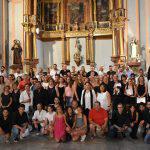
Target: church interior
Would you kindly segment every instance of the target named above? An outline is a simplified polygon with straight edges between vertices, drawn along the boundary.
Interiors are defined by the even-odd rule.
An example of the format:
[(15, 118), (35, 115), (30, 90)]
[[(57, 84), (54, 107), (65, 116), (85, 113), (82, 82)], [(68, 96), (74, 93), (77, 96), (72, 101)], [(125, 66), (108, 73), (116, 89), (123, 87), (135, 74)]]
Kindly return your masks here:
[[(73, 66), (79, 67), (84, 66), (87, 68), (93, 63), (97, 68), (101, 65), (107, 67), (112, 64), (126, 64), (132, 67), (138, 67), (140, 66), (146, 70), (150, 63), (150, 0), (0, 0), (0, 64), (6, 66), (11, 71), (18, 65), (22, 66), (24, 71), (26, 71), (31, 67), (36, 68), (45, 68), (50, 67), (54, 64), (56, 64), (60, 67), (64, 63), (70, 67)], [(21, 51), (14, 51), (17, 47)]]

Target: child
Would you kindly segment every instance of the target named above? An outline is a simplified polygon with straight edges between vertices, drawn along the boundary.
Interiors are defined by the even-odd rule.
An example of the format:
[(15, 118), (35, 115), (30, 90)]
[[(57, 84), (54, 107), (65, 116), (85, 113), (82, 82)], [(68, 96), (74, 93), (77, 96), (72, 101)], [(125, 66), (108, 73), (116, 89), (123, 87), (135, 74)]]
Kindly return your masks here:
[(77, 141), (81, 136), (81, 142), (83, 142), (84, 141), (86, 137), (87, 127), (87, 119), (85, 115), (83, 113), (82, 107), (78, 107), (77, 112), (78, 112), (75, 118), (75, 127), (74, 131), (71, 132), (73, 133), (71, 133), (73, 141)]
[(67, 140), (71, 140), (71, 133), (75, 126), (75, 115), (74, 115), (72, 107), (68, 107), (66, 111), (66, 127), (67, 125), (66, 130), (68, 134), (67, 135)]
[(53, 133), (54, 129), (53, 131), (54, 128), (53, 127), (54, 117), (56, 113), (55, 112), (54, 110), (53, 112), (53, 106), (51, 105), (49, 105), (47, 109), (48, 112), (47, 113), (45, 117), (44, 126), (44, 134), (49, 134), (52, 139), (53, 137)]
[(66, 128), (65, 119), (65, 115), (64, 115), (61, 107), (59, 106), (58, 105), (56, 112), (56, 114), (54, 118), (54, 137), (57, 143), (58, 142), (63, 141), (64, 142), (66, 138), (66, 130), (65, 132)]

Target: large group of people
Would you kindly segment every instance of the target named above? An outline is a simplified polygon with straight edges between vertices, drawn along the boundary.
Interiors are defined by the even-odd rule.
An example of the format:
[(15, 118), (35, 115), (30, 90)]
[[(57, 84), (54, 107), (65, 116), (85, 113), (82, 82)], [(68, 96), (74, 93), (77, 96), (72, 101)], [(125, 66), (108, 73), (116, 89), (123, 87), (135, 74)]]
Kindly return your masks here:
[(136, 74), (129, 66), (124, 66), (110, 65), (107, 73), (102, 65), (97, 71), (91, 64), (89, 73), (87, 72), (83, 65), (78, 71), (75, 66), (72, 66), (71, 70), (67, 69), (67, 65), (63, 63), (61, 70), (57, 69), (57, 64), (54, 64), (52, 68), (48, 68), (45, 72), (41, 68), (35, 73), (32, 67), (27, 74), (22, 73), (18, 67), (13, 74), (6, 73), (5, 65), (1, 67), (0, 74), (0, 137), (3, 137), (5, 143), (10, 141), (17, 142), (34, 133), (38, 136), (42, 136), (46, 135), (51, 139), (55, 139), (56, 142), (75, 141), (81, 140), (81, 142), (85, 141), (87, 136), (91, 139), (94, 139), (98, 136), (103, 137), (116, 138), (121, 136), (122, 138), (129, 137), (135, 140), (141, 136), (147, 144), (150, 142), (150, 67), (146, 74), (141, 67)]

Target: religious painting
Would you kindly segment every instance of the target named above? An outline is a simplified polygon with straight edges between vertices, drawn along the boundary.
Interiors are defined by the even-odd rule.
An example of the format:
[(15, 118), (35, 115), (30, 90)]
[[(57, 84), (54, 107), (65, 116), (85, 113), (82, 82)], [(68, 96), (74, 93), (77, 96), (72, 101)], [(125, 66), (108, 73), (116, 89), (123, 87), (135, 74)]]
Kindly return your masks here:
[(109, 19), (109, 1), (107, 0), (97, 0), (96, 3), (96, 7), (97, 21), (100, 22), (108, 21)]
[(70, 24), (73, 24), (77, 22), (78, 23), (84, 23), (84, 2), (80, 1), (82, 2), (72, 2), (68, 3), (68, 8), (69, 20)]
[(57, 12), (59, 11), (58, 8), (58, 4), (56, 3), (44, 3), (44, 16), (45, 30), (55, 30), (55, 27), (57, 23)]

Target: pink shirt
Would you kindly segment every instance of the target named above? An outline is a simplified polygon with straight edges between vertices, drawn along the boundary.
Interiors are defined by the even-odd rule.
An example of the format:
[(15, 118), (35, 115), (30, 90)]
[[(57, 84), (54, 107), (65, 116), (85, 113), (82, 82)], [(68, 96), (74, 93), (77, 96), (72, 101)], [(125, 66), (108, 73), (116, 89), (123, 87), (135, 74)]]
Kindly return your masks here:
[(65, 89), (65, 95), (68, 97), (72, 97), (73, 95), (72, 93), (72, 89), (71, 88), (67, 86)]

